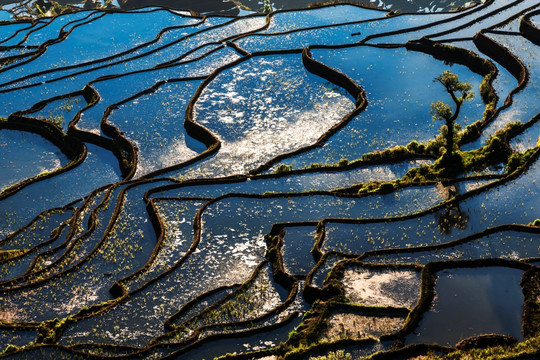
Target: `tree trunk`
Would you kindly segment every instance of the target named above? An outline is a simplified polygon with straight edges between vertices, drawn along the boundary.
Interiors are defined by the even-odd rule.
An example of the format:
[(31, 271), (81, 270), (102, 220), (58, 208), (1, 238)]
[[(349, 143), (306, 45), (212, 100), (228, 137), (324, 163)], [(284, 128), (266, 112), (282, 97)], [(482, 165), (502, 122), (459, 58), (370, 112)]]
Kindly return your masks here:
[(460, 109), (461, 109), (462, 101), (461, 102), (457, 99), (452, 95), (456, 105), (456, 109), (455, 112), (450, 118), (446, 119), (447, 132), (446, 137), (446, 142), (447, 156), (451, 156), (453, 152), (454, 138), (454, 124), (459, 115)]
[(453, 136), (454, 138), (453, 129), (454, 131), (453, 126), (454, 122), (453, 117), (451, 118), (446, 120), (447, 131), (446, 136), (446, 145), (447, 155), (449, 156), (452, 154), (453, 150)]

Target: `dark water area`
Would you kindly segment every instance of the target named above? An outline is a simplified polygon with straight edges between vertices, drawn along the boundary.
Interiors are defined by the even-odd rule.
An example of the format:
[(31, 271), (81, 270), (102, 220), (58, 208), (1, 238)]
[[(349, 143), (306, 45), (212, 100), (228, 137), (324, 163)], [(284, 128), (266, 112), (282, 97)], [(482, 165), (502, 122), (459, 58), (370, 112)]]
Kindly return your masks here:
[[(301, 9), (324, 2), (315, 2), (311, 0), (279, 0), (275, 1), (267, 0), (237, 0), (233, 1), (207, 0), (188, 1), (182, 0), (127, 0), (124, 2), (120, 1), (120, 7), (128, 9), (146, 6), (163, 6), (180, 9), (190, 9), (200, 13), (210, 14), (243, 15), (246, 11), (253, 12), (268, 12), (270, 10)], [(426, 0), (417, 1), (403, 0), (392, 1), (370, 0), (362, 1), (352, 1), (347, 3), (353, 3), (360, 4), (371, 7), (405, 13), (406, 12), (436, 12), (456, 10), (461, 6), (468, 3), (467, 1), (456, 1), (444, 0), (440, 1)]]
[[(111, 4), (125, 10), (130, 10), (152, 6), (191, 11), (202, 14), (211, 15), (241, 16), (252, 13), (267, 13), (271, 11), (295, 9), (302, 9), (324, 3), (311, 0), (233, 0), (229, 1), (219, 0), (113, 0)], [(418, 1), (404, 0), (385, 1), (379, 0), (372, 0), (354, 1), (339, 1), (335, 3), (349, 3), (401, 13), (427, 13), (459, 10), (463, 6), (467, 6), (475, 2), (463, 0), (452, 1), (448, 0), (422, 0)], [(88, 9), (109, 3), (101, 0), (82, 0), (78, 1), (66, 0), (59, 0), (58, 4), (80, 7)], [(0, 0), (0, 6), (10, 9), (16, 4), (13, 0)], [(48, 1), (39, 0), (43, 3), (48, 3)]]
[(468, 269), (449, 269), (438, 272), (435, 291), (436, 295), (431, 310), (424, 314), (418, 328), (407, 339), (407, 343), (437, 343), (441, 345), (453, 346), (459, 341), (470, 336), (488, 333), (494, 333), (514, 336), (521, 341), (523, 337), (521, 330), (521, 321), (523, 297), (519, 283), (523, 272), (517, 269), (494, 267), (481, 267)]

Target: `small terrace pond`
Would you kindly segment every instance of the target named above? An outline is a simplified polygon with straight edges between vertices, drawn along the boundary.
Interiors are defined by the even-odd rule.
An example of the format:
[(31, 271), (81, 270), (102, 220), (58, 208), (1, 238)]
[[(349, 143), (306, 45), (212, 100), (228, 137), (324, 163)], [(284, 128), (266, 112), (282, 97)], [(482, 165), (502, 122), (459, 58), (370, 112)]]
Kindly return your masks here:
[[(438, 272), (435, 290), (436, 297), (430, 310), (424, 314), (419, 326), (407, 339), (407, 343), (421, 343), (426, 342), (452, 346), (462, 339), (475, 335), (491, 333), (510, 335), (522, 340), (521, 323), (523, 296), (519, 283), (523, 272), (517, 269), (497, 267), (477, 267), (479, 268), (448, 269)], [(439, 324), (446, 324), (442, 328)]]

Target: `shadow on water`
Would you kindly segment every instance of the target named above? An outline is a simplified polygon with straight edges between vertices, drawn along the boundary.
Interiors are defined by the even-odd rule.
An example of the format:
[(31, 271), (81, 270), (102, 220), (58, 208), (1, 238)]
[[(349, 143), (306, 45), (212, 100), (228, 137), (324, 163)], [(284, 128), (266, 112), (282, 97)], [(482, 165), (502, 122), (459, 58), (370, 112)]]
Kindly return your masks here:
[(407, 343), (436, 343), (443, 345), (453, 346), (462, 339), (475, 335), (490, 333), (504, 334), (513, 336), (520, 340), (524, 340), (521, 331), (521, 317), (523, 309), (523, 297), (520, 282), (523, 271), (517, 269), (498, 267), (480, 267), (476, 268), (446, 269), (437, 273), (438, 277), (435, 290), (435, 299), (431, 309), (424, 314), (418, 328), (406, 338)]

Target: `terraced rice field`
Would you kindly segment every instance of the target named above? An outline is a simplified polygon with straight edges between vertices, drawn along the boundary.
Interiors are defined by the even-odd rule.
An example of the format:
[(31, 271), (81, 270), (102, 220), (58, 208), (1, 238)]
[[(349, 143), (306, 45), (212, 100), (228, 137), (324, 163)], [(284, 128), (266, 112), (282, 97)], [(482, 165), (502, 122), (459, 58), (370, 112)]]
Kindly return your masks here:
[[(0, 357), (11, 359), (253, 359), (414, 358), (503, 344), (497, 351), (510, 355), (523, 350), (534, 360), (540, 339), (540, 138), (540, 3), (536, 0), (489, 0), (479, 3), (419, 2), (400, 11), (399, 1), (368, 4), (334, 4), (259, 13), (243, 10), (236, 16), (152, 7), (124, 10), (113, 7), (37, 17), (31, 1), (13, 4), (0, 11)], [(434, 102), (446, 102), (457, 117), (452, 130), (455, 147), (448, 150), (448, 126), (432, 119)], [(465, 101), (436, 80), (449, 71), (470, 84), (474, 97)]]

